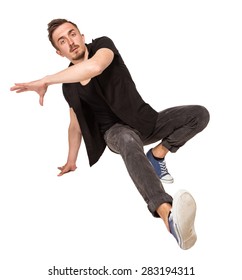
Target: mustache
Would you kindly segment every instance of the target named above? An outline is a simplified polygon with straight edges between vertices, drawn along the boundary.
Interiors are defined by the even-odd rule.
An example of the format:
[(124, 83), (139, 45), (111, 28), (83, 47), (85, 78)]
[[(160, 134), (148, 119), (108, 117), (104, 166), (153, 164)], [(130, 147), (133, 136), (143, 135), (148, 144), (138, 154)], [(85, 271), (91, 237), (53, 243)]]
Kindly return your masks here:
[(79, 45), (74, 45), (70, 47), (70, 52), (71, 52), (75, 49), (79, 47)]

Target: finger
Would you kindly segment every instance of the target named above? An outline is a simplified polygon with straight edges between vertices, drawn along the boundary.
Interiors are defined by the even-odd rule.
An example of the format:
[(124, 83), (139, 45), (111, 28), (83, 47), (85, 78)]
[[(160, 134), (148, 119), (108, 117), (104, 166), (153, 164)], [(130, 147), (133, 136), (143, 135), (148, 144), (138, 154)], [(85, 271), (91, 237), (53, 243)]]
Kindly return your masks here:
[(9, 89), (12, 91), (16, 91), (16, 93), (18, 93), (28, 91), (28, 89), (26, 87), (22, 86), (14, 86)]
[(39, 103), (42, 107), (43, 105), (44, 97), (42, 96), (41, 95), (39, 99)]
[(20, 93), (25, 92), (28, 90), (26, 88), (22, 88), (17, 90), (16, 89), (16, 93)]
[(18, 90), (23, 88), (18, 86), (14, 86), (10, 88), (10, 91), (13, 91)]
[(67, 170), (63, 169), (58, 175), (59, 176), (61, 176), (65, 174), (70, 172), (70, 170), (65, 169)]
[(57, 175), (59, 177), (63, 175), (65, 173), (61, 172)]
[(26, 87), (26, 83), (14, 83), (14, 86), (11, 87), (11, 89), (16, 90), (14, 89)]
[(56, 176), (63, 176), (61, 175), (65, 174), (64, 169), (65, 166), (61, 166), (63, 167), (58, 167), (58, 168), (61, 172)]
[(28, 83), (14, 83), (16, 87), (17, 86), (24, 86)]
[(10, 88), (10, 91), (15, 91), (16, 90), (16, 86), (14, 86)]

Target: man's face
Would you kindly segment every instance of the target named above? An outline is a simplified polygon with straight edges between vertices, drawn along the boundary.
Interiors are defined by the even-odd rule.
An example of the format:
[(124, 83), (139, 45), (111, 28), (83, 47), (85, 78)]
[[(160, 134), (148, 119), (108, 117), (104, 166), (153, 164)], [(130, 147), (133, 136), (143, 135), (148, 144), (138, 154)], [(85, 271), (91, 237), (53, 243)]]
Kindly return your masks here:
[(74, 63), (74, 64), (83, 60), (86, 50), (84, 34), (83, 36), (76, 27), (70, 23), (65, 23), (61, 25), (53, 32), (52, 38), (57, 48), (57, 54), (61, 55), (61, 56), (65, 57)]

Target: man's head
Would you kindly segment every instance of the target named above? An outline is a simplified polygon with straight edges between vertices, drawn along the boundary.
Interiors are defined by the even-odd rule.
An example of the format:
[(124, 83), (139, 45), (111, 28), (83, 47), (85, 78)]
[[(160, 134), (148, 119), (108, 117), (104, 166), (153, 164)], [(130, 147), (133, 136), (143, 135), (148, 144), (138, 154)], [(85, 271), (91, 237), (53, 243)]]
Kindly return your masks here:
[(67, 58), (74, 63), (78, 61), (83, 59), (86, 51), (85, 40), (84, 35), (80, 33), (80, 32), (76, 24), (72, 22), (65, 19), (53, 19), (48, 25), (48, 37), (51, 43), (56, 50), (57, 54)]

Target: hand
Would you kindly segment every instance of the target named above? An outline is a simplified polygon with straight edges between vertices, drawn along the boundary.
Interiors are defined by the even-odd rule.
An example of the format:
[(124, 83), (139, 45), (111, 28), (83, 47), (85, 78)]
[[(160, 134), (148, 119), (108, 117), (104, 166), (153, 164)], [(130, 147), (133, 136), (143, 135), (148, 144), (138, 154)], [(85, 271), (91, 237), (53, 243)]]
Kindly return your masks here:
[(60, 176), (61, 176), (72, 171), (75, 171), (77, 167), (76, 164), (72, 164), (66, 163), (64, 166), (60, 167), (57, 168), (60, 170), (62, 171), (57, 175)]
[(16, 91), (16, 93), (19, 93), (29, 91), (35, 91), (39, 96), (39, 102), (42, 107), (43, 105), (44, 97), (46, 92), (48, 88), (48, 85), (43, 81), (45, 80), (41, 79), (39, 80), (38, 80), (26, 83), (15, 83), (15, 86), (11, 87), (10, 90), (12, 91)]

